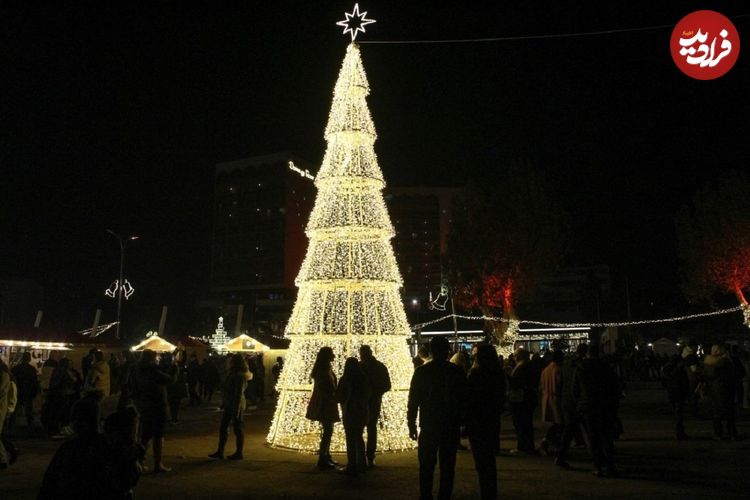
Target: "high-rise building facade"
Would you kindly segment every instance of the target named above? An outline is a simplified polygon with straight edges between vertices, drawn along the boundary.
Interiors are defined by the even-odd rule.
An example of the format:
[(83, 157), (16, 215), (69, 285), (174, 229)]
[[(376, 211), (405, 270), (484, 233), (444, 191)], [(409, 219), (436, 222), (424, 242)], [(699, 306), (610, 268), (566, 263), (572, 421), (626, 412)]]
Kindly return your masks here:
[(312, 180), (315, 169), (307, 162), (288, 152), (283, 152), (216, 164), (210, 288), (212, 300), (202, 302), (217, 305), (242, 303), (246, 305), (245, 317), (249, 322), (266, 321), (274, 323), (271, 330), (280, 331), (284, 315), (288, 315), (293, 298), (294, 282), (307, 248), (307, 240), (304, 231), (313, 204), (315, 192)]
[(440, 291), (442, 275), (442, 259), (446, 253), (453, 206), (462, 190), (455, 188), (422, 186), (418, 187), (386, 187), (385, 198), (396, 234), (393, 241), (396, 257), (403, 280), (402, 296), (408, 309), (426, 307), (430, 291), (434, 296)]

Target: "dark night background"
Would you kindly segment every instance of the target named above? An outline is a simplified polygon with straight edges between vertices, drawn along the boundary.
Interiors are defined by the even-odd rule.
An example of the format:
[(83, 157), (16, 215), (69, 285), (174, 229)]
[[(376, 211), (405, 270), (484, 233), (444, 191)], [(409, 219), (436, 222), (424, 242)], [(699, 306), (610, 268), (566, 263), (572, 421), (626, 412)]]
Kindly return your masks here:
[[(2, 64), (0, 279), (29, 278), (44, 286), (45, 325), (88, 326), (96, 307), (106, 305), (104, 321), (114, 320), (114, 301), (105, 301), (102, 291), (118, 274), (119, 247), (106, 228), (142, 236), (126, 253), (126, 273), (137, 289), (134, 298), (124, 306), (124, 321), (156, 326), (162, 304), (169, 304), (171, 328), (191, 330), (195, 300), (206, 290), (209, 270), (214, 163), (288, 149), (318, 164), (325, 148), (323, 137), (333, 87), (348, 39), (335, 24), (353, 3), (242, 2), (239, 8), (162, 1), (141, 5), (129, 2), (103, 6), (93, 2), (0, 9)], [(489, 177), (512, 158), (527, 157), (553, 182), (573, 219), (574, 246), (568, 264), (609, 264), (616, 279), (629, 278), (635, 319), (684, 312), (686, 305), (680, 293), (672, 223), (674, 212), (701, 186), (724, 170), (750, 167), (749, 117), (750, 113), (750, 16), (733, 19), (743, 41), (738, 63), (727, 75), (715, 81), (695, 81), (678, 72), (668, 52), (670, 28), (598, 36), (488, 43), (401, 45), (362, 44), (362, 54), (372, 89), (369, 103), (379, 136), (376, 148), (388, 184), (462, 185), (468, 176)], [(500, 3), (452, 2), (452, 6), (434, 7), (431, 2), (386, 2), (371, 0), (360, 4), (376, 20), (362, 41), (472, 38), (590, 31), (676, 23), (693, 9), (714, 9), (730, 17), (750, 13), (742, 2), (506, 2)]]

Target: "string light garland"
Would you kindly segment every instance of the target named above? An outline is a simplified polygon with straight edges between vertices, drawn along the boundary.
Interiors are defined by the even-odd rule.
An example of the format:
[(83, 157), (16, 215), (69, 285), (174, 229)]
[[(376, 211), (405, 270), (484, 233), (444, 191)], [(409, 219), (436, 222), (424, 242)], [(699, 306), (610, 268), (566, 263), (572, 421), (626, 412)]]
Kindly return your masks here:
[(744, 303), (740, 306), (742, 309), (744, 321), (744, 324), (750, 328), (750, 304), (746, 303)]
[[(663, 24), (661, 25), (656, 25), (626, 28), (620, 28), (582, 32), (572, 32), (547, 34), (493, 37), (461, 39), (440, 39), (418, 40), (372, 40), (362, 41), (363, 44), (393, 44), (397, 45), (414, 44), (441, 44), (474, 43), (500, 42), (530, 40), (577, 38), (635, 32), (652, 31), (663, 29), (673, 29), (675, 24)], [(734, 16), (727, 16), (731, 19), (737, 19), (749, 17), (750, 13), (747, 13)]]
[[(415, 443), (409, 437), (405, 416), (409, 385), (413, 369), (408, 344), (410, 332), (399, 291), (402, 281), (390, 241), (395, 233), (387, 212), (382, 192), (385, 185), (374, 149), (376, 133), (365, 98), (370, 92), (357, 44), (348, 47), (334, 90), (333, 100), (325, 133), (327, 149), (314, 182), (318, 192), (306, 230), (309, 241), (308, 250), (296, 280), (298, 296), (284, 334), (290, 341), (285, 364), (276, 387), (279, 397), (267, 439), (269, 446), (316, 453), (320, 440), (320, 425), (304, 418), (312, 389), (310, 374), (319, 348), (330, 346), (335, 353), (334, 370), (340, 377), (346, 357), (357, 355), (360, 346), (369, 344), (375, 356), (388, 367), (393, 389), (384, 395), (378, 434), (379, 451), (395, 451), (415, 448)], [(336, 424), (331, 449), (337, 453), (345, 450), (344, 430)]]
[(427, 326), (454, 318), (477, 321), (510, 322), (517, 321), (524, 324), (559, 328), (574, 327), (602, 328), (635, 326), (685, 321), (706, 317), (723, 315), (733, 313), (742, 310), (745, 320), (745, 325), (750, 322), (750, 304), (742, 304), (742, 305), (710, 312), (687, 315), (667, 318), (622, 322), (567, 323), (557, 322), (550, 322), (531, 320), (517, 320), (500, 317), (480, 315), (476, 316), (456, 314), (450, 314), (422, 323), (411, 326), (412, 330), (422, 329)]
[[(117, 322), (113, 322), (102, 325), (99, 325), (96, 330), (96, 334), (95, 332), (91, 337), (95, 337), (106, 331), (117, 324)], [(78, 331), (79, 334), (84, 335), (88, 335), (92, 334), (93, 329), (91, 328)]]

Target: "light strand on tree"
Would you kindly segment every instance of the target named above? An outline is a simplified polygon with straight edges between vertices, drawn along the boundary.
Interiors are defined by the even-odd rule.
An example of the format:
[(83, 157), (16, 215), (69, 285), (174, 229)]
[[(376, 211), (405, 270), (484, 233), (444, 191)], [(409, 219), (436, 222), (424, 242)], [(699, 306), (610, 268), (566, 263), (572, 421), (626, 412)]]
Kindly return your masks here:
[[(320, 439), (320, 424), (304, 418), (312, 389), (310, 373), (319, 349), (325, 346), (332, 347), (335, 356), (334, 370), (340, 377), (346, 357), (357, 355), (360, 346), (369, 344), (375, 356), (388, 367), (393, 389), (384, 395), (378, 434), (378, 449), (383, 452), (415, 448), (415, 444), (409, 437), (405, 418), (409, 384), (413, 369), (408, 348), (409, 328), (399, 292), (402, 281), (390, 241), (394, 234), (382, 193), (385, 184), (374, 150), (376, 133), (365, 98), (370, 91), (357, 44), (348, 47), (334, 90), (333, 101), (325, 133), (328, 146), (314, 182), (318, 192), (306, 230), (310, 245), (297, 277), (298, 295), (284, 334), (290, 341), (285, 364), (276, 387), (280, 395), (267, 438), (268, 445), (306, 452), (317, 452)], [(335, 451), (345, 451), (345, 440), (341, 426), (336, 424), (331, 449)]]

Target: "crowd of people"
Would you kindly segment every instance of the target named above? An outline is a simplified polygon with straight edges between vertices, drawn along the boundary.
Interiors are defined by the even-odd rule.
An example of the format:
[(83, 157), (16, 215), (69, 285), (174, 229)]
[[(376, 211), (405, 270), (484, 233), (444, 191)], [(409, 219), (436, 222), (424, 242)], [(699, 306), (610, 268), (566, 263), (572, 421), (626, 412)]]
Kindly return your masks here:
[[(560, 468), (569, 468), (568, 455), (572, 444), (589, 447), (595, 476), (618, 476), (614, 444), (624, 430), (618, 414), (621, 399), (625, 397), (627, 380), (630, 375), (639, 380), (651, 380), (655, 372), (665, 387), (674, 411), (676, 440), (688, 439), (683, 423), (685, 408), (689, 406), (697, 417), (700, 402), (712, 420), (715, 440), (737, 439), (736, 417), (741, 405), (750, 406), (748, 367), (750, 355), (736, 346), (714, 345), (706, 356), (699, 355), (699, 348), (692, 343), (682, 346), (676, 354), (657, 364), (659, 357), (635, 353), (601, 356), (598, 344), (579, 344), (572, 355), (565, 355), (560, 349), (531, 355), (524, 349), (518, 349), (505, 360), (497, 355), (493, 346), (475, 345), (471, 354), (456, 351), (449, 360), (448, 341), (433, 338), (429, 350), (422, 346), (414, 360), (415, 370), (410, 389), (408, 419), (411, 436), (418, 440), (419, 452), (421, 498), (432, 498), (433, 471), (438, 457), (440, 465), (439, 498), (450, 498), (452, 487), (456, 451), (462, 448), (460, 436), (468, 436), (475, 463), (482, 498), (497, 498), (497, 487), (494, 456), (499, 454), (500, 417), (504, 409), (510, 412), (516, 436), (516, 447), (508, 452), (512, 454), (549, 455)], [(545, 433), (537, 447), (534, 435), (533, 418), (538, 409), (545, 428)], [(419, 433), (415, 422), (419, 413)]]
[[(101, 351), (91, 350), (77, 371), (66, 357), (46, 361), (39, 375), (26, 352), (12, 370), (0, 359), (0, 469), (15, 463), (19, 450), (9, 441), (9, 431), (22, 416), (31, 430), (35, 427), (34, 399), (44, 395), (39, 423), (52, 438), (70, 437), (57, 451), (45, 474), (38, 498), (66, 498), (65, 491), (77, 498), (130, 498), (141, 472), (149, 467), (145, 463), (146, 450), (151, 447), (154, 473), (171, 471), (164, 461), (164, 438), (168, 423), (177, 423), (182, 400), (196, 406), (210, 401), (220, 389), (222, 414), (217, 448), (211, 459), (244, 459), (243, 417), (247, 409), (265, 397), (265, 370), (262, 357), (236, 354), (201, 361), (183, 351), (159, 355), (147, 349), (137, 357), (128, 350), (106, 359)], [(457, 450), (470, 448), (474, 460), (481, 498), (498, 497), (496, 457), (504, 453), (500, 445), (501, 415), (510, 412), (517, 442), (509, 454), (548, 455), (560, 468), (567, 468), (571, 445), (589, 447), (595, 476), (618, 476), (614, 444), (624, 429), (617, 413), (629, 378), (652, 379), (650, 356), (620, 355), (601, 356), (598, 344), (579, 344), (570, 355), (557, 350), (532, 355), (521, 347), (504, 360), (490, 344), (478, 344), (470, 351), (451, 352), (447, 339), (438, 337), (419, 348), (409, 392), (406, 420), (410, 436), (418, 445), (420, 498), (432, 498), (434, 469), (439, 464), (439, 498), (451, 497)], [(333, 369), (334, 352), (331, 347), (320, 348), (309, 377), (314, 385), (305, 416), (322, 425), (317, 467), (356, 476), (375, 466), (378, 427), (383, 395), (391, 389), (390, 373), (368, 345), (362, 345), (358, 357), (346, 358), (340, 381)], [(736, 421), (738, 407), (749, 406), (748, 386), (750, 354), (738, 348), (717, 343), (705, 354), (690, 342), (656, 367), (674, 414), (675, 438), (688, 439), (684, 424), (685, 412), (712, 419), (715, 440), (738, 439)], [(347, 464), (341, 468), (329, 452), (335, 422), (344, 424)], [(545, 433), (537, 444), (533, 422), (538, 410)], [(270, 372), (276, 384), (281, 373), (284, 359), (278, 357)], [(235, 438), (235, 453), (224, 455), (231, 425)], [(71, 468), (73, 455), (90, 464), (83, 468)], [(83, 470), (89, 480), (80, 477)]]
[[(30, 353), (26, 352), (11, 370), (0, 358), (0, 470), (15, 463), (19, 451), (9, 439), (18, 419), (23, 417), (30, 432), (42, 428), (52, 439), (69, 438), (57, 451), (45, 475), (39, 498), (129, 498), (141, 472), (149, 468), (145, 463), (146, 450), (151, 447), (155, 474), (172, 470), (163, 462), (164, 438), (168, 423), (177, 424), (181, 402), (189, 398), (189, 404), (200, 405), (211, 401), (224, 379), (221, 406), (225, 413), (220, 428), (219, 452), (211, 456), (222, 459), (228, 424), (233, 423), (238, 449), (228, 458), (241, 459), (243, 455), (242, 415), (246, 407), (245, 401), (262, 401), (265, 395), (263, 355), (214, 357), (199, 362), (195, 353), (188, 362), (186, 351), (180, 350), (160, 355), (153, 351), (112, 353), (107, 361), (102, 351), (93, 349), (81, 360), (80, 371), (75, 368), (67, 357), (47, 359), (40, 374), (32, 364)], [(92, 467), (71, 469), (69, 457), (81, 455)], [(96, 470), (95, 479), (83, 488), (81, 474), (87, 475)], [(40, 396), (43, 400), (37, 423), (33, 402)], [(279, 373), (284, 360), (277, 359), (275, 372)]]

